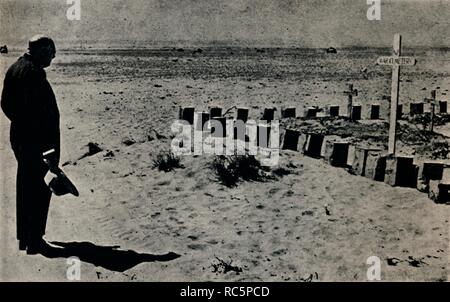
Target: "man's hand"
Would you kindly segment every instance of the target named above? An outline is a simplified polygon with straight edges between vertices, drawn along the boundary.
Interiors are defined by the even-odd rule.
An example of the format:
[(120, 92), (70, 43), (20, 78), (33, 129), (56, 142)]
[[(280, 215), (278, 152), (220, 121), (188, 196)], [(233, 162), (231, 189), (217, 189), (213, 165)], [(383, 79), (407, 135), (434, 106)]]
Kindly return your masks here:
[(44, 162), (48, 165), (49, 169), (52, 173), (57, 174), (59, 171), (57, 155), (54, 149), (52, 149), (43, 153), (43, 158)]

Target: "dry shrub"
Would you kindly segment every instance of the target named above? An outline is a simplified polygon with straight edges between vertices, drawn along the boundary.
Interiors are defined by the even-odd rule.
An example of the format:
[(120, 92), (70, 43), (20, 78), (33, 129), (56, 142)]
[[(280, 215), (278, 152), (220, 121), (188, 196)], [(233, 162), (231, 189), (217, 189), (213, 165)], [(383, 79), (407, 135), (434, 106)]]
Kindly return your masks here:
[(255, 156), (246, 154), (247, 155), (218, 156), (214, 159), (211, 165), (221, 183), (228, 187), (234, 187), (238, 185), (239, 181), (261, 181), (272, 180), (293, 173), (293, 170), (288, 167), (278, 167), (272, 170), (268, 167), (262, 166)]
[(153, 168), (158, 168), (159, 171), (169, 172), (172, 171), (177, 168), (184, 168), (184, 167), (181, 163), (181, 158), (175, 155), (171, 152), (163, 152), (159, 154), (155, 157), (157, 158), (153, 160)]

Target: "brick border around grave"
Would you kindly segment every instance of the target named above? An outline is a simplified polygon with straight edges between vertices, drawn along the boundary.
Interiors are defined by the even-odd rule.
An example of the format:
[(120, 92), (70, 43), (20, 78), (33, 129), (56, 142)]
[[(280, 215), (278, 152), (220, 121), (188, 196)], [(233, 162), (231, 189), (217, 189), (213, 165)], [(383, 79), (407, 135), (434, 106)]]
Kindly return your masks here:
[[(290, 129), (284, 129), (280, 128), (280, 151), (289, 150), (299, 152), (306, 156), (323, 160), (332, 166), (339, 168), (346, 168), (353, 174), (365, 177), (375, 181), (384, 182), (392, 186), (415, 188), (420, 192), (427, 193), (429, 198), (437, 203), (450, 203), (450, 183), (444, 183), (444, 170), (450, 170), (450, 165), (437, 161), (426, 161), (417, 165), (412, 157), (394, 156), (388, 156), (386, 150), (377, 149), (355, 145), (335, 135), (330, 136), (333, 140), (328, 141), (326, 135)], [(198, 130), (198, 117), (202, 116), (206, 121), (211, 119), (211, 111), (195, 111), (195, 107), (180, 107), (179, 118), (187, 121), (193, 127)], [(274, 107), (265, 107), (261, 117), (267, 118), (264, 122), (270, 124), (271, 120), (275, 119), (275, 114), (278, 110)], [(248, 119), (249, 109), (245, 107), (238, 107), (234, 119), (235, 122), (240, 117)], [(285, 110), (289, 108), (288, 118), (295, 116), (295, 107), (287, 107), (280, 110), (282, 116), (285, 115)], [(224, 116), (212, 118), (223, 123)], [(350, 148), (354, 149), (352, 161), (350, 157)], [(214, 110), (223, 112), (222, 108), (216, 106)], [(307, 114), (309, 119), (314, 114)], [(316, 114), (318, 108), (313, 107)], [(335, 111), (340, 112), (338, 107)]]

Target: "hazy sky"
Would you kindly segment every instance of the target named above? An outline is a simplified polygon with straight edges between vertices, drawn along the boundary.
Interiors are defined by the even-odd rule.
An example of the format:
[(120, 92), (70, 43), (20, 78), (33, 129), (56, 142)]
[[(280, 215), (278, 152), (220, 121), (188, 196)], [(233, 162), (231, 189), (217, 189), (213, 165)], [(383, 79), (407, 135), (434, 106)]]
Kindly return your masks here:
[(450, 0), (381, 0), (381, 21), (369, 21), (366, 16), (368, 6), (365, 0), (157, 0), (81, 0), (81, 21), (69, 21), (66, 17), (67, 4), (65, 0), (0, 0), (0, 43), (20, 45), (26, 42), (28, 38), (36, 33), (46, 33), (62, 44), (80, 40), (107, 41), (117, 40), (156, 41), (164, 42), (183, 41), (193, 45), (220, 41), (226, 44), (253, 46), (341, 47), (354, 45), (361, 46), (391, 46), (394, 32), (402, 33), (404, 46), (450, 46)]

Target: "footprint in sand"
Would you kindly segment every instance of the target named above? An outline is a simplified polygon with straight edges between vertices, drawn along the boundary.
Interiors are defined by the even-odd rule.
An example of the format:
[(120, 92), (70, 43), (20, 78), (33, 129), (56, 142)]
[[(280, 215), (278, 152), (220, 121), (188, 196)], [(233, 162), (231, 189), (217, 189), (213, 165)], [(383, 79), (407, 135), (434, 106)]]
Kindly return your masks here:
[(189, 248), (189, 249), (202, 251), (206, 249), (207, 247), (207, 245), (201, 244), (190, 244), (186, 246)]

